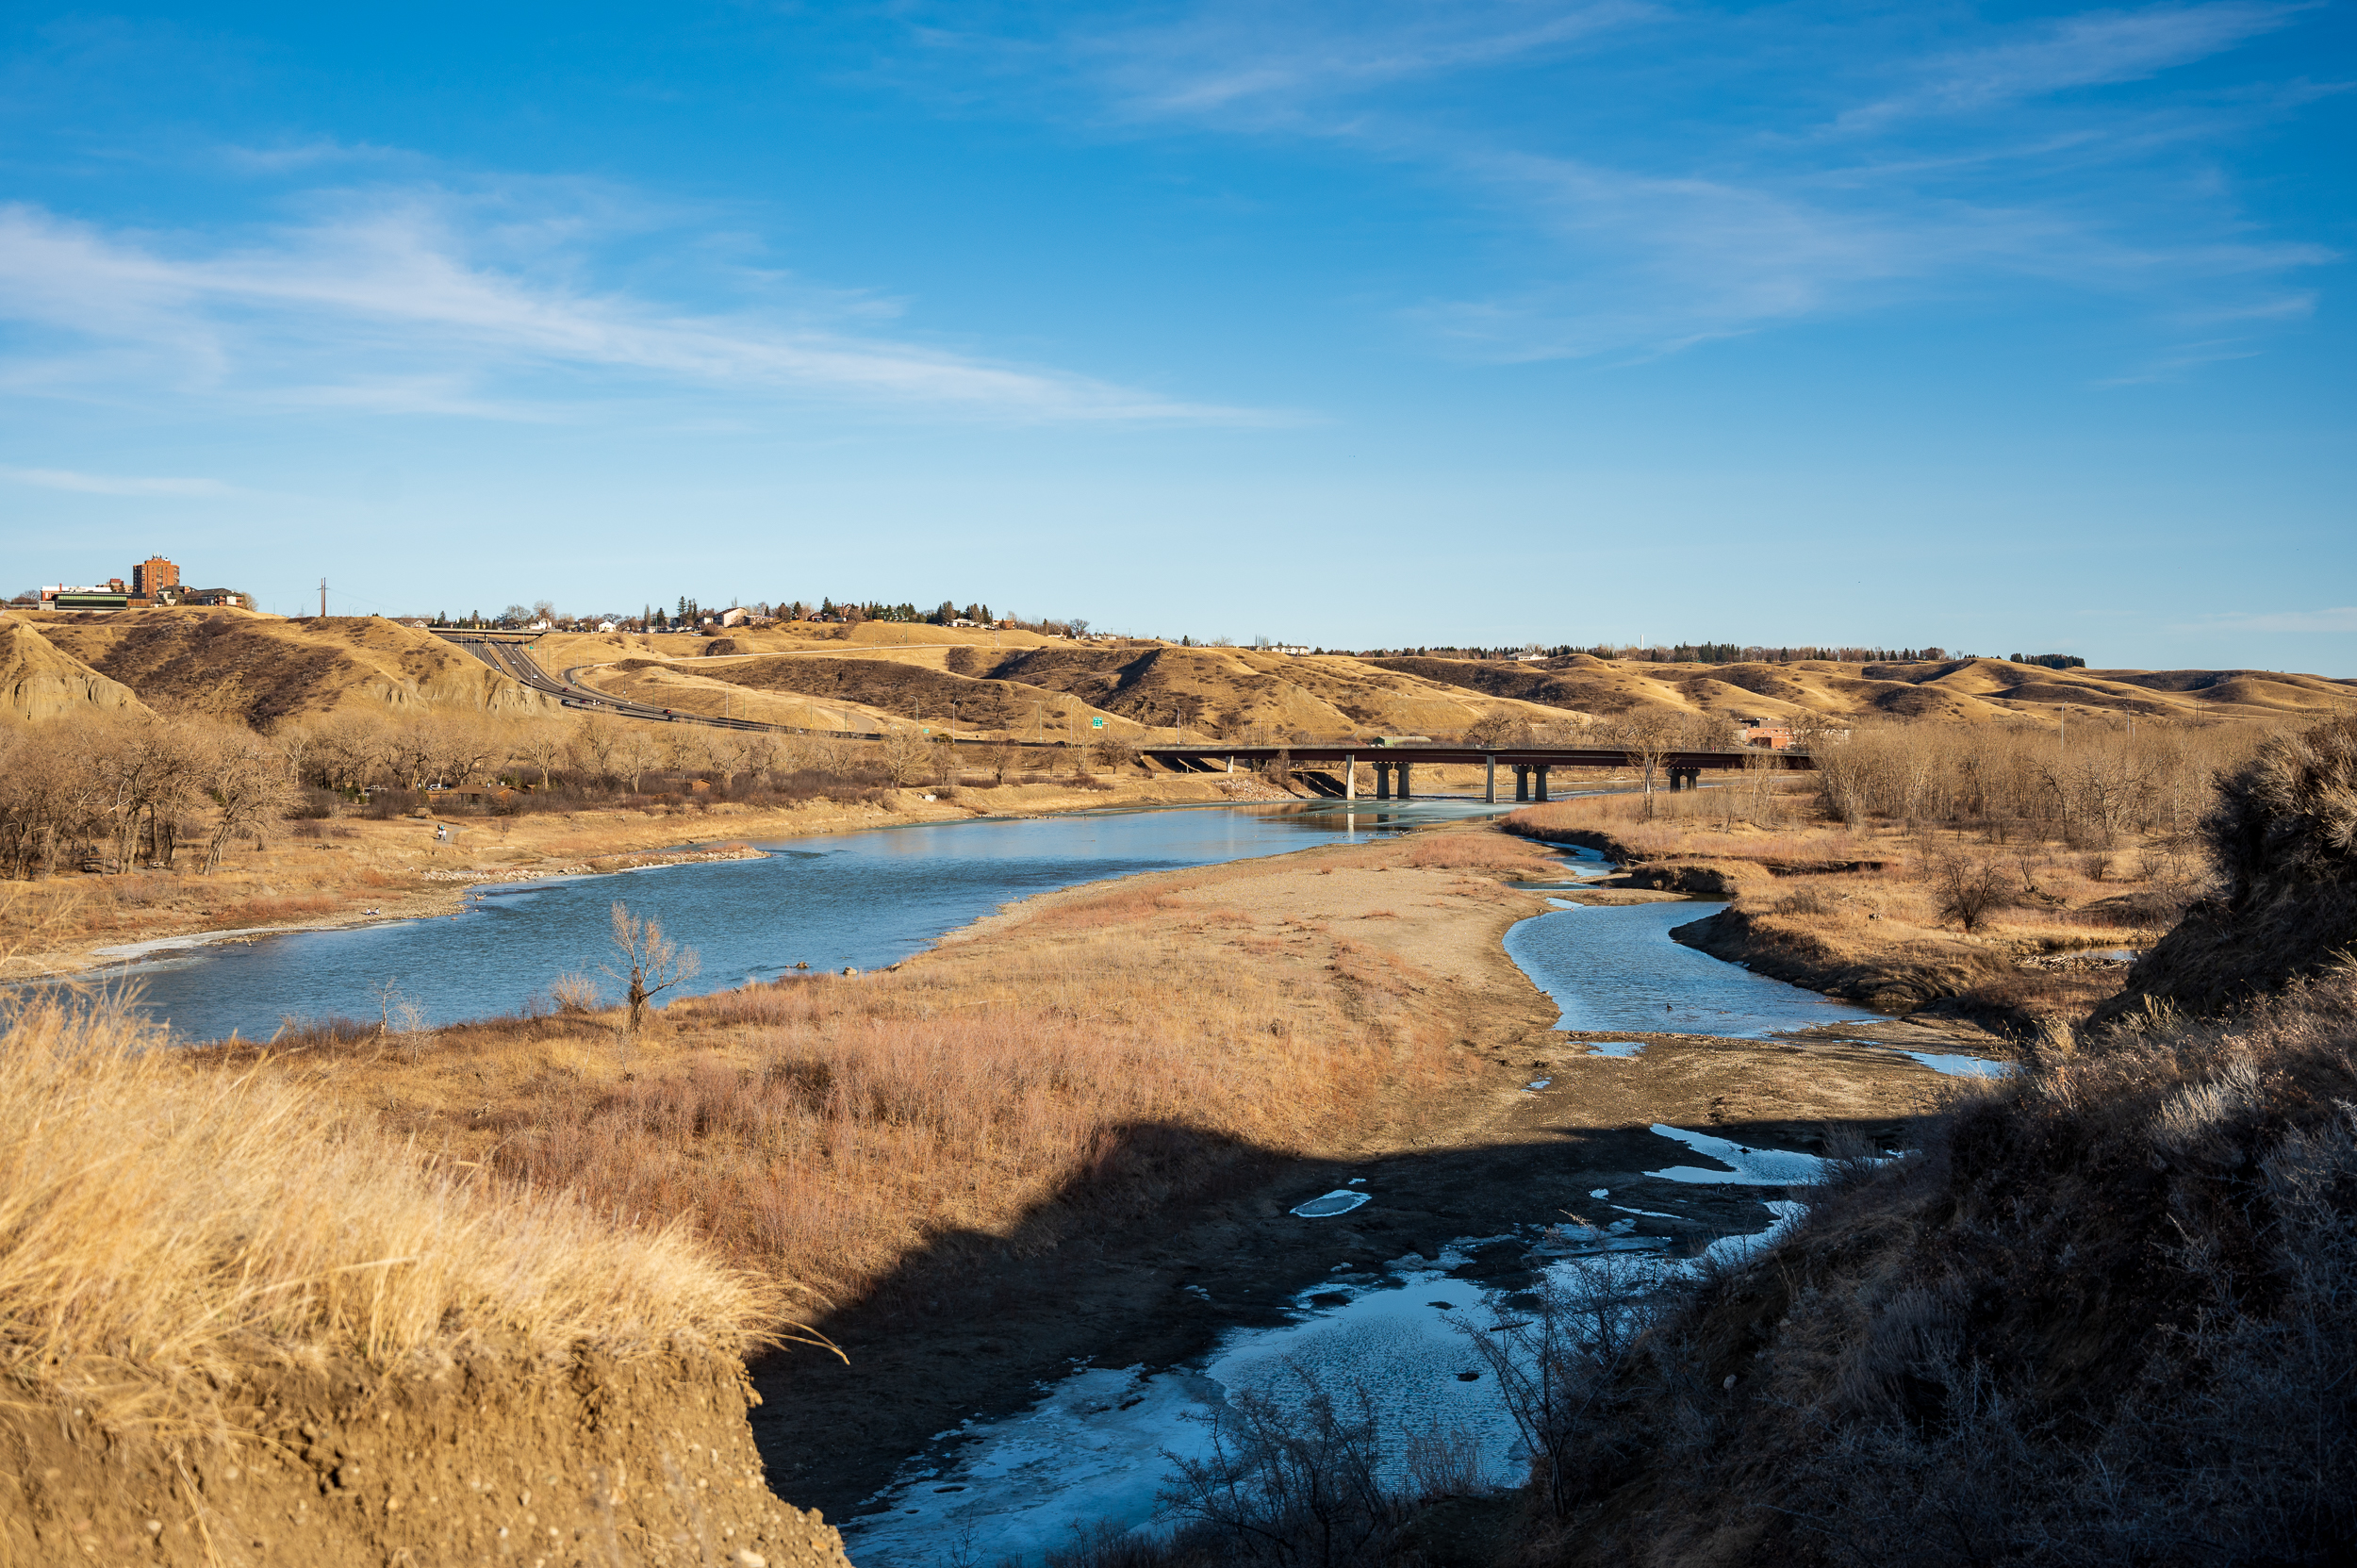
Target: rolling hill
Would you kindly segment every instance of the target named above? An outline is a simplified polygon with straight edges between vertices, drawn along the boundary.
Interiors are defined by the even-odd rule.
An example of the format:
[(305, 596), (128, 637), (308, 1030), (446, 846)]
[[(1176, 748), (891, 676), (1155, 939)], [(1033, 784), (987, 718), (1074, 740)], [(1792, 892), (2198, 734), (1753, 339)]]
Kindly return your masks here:
[[(1813, 715), (1846, 723), (1881, 720), (2052, 726), (2063, 718), (2301, 722), (2357, 708), (2357, 681), (2256, 670), (2053, 669), (1981, 658), (1910, 664), (1661, 664), (1575, 655), (1540, 662), (1302, 654), (1132, 639), (1079, 643), (1025, 633), (871, 622), (854, 626), (795, 624), (722, 635), (546, 634), (531, 649), (543, 668), (608, 693), (692, 713), (728, 714), (802, 729), (863, 731), (911, 721), (962, 734), (1054, 739), (1084, 730), (1146, 741), (1185, 735), (1276, 742), (1392, 734), (1456, 735), (1486, 718), (1502, 716), (1560, 730), (1646, 710), (1779, 721)], [(522, 714), (554, 712), (554, 702), (428, 633), (374, 617), (292, 620), (231, 609), (160, 609), (96, 615), (21, 614), (0, 619), (0, 690), (16, 718), (140, 701), (201, 707), (260, 724), (352, 709), (442, 705)]]
[(298, 620), (230, 608), (120, 610), (100, 617), (59, 612), (29, 617), (50, 644), (146, 701), (190, 705), (263, 727), (288, 718), (316, 718), (342, 709), (449, 705), (498, 712), (533, 713), (556, 710), (555, 701), (501, 674), (428, 633), (378, 617)]

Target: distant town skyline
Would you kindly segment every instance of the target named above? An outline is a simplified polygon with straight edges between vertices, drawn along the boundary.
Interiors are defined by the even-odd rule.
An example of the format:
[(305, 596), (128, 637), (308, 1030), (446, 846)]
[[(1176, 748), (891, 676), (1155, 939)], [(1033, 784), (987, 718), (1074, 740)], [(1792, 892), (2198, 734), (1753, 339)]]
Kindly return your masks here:
[(2357, 677), (2357, 535), (2350, 433), (2351, 25), (2347, 8), (2221, 1), (2118, 8), (1681, 8), (1627, 0), (954, 8), (413, 7), (401, 21), (278, 6), (15, 7), (0, 28), (0, 593), (112, 576), (157, 553), (279, 613), (352, 612), (459, 614), (542, 599), (594, 614), (679, 596), (985, 602), (1119, 632), (1338, 646), (1838, 642), (2083, 654), (2097, 666), (2267, 668)]

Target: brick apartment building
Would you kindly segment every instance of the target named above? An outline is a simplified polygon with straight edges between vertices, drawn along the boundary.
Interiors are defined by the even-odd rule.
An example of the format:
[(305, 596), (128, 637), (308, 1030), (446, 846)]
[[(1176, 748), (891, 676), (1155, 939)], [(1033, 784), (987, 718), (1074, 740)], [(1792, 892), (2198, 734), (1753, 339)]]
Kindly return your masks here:
[(152, 555), (133, 568), (130, 581), (112, 577), (101, 585), (76, 586), (61, 585), (43, 586), (40, 591), (41, 608), (59, 610), (103, 610), (188, 605), (252, 608), (251, 595), (226, 588), (189, 588), (182, 584), (179, 567), (166, 557)]

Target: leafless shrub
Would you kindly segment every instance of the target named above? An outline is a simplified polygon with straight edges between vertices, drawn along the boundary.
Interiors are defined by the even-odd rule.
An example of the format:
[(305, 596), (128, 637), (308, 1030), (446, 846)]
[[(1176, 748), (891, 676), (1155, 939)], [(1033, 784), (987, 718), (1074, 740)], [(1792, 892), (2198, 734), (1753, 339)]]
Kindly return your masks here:
[(1202, 1459), (1174, 1459), (1178, 1477), (1161, 1495), (1164, 1506), (1186, 1522), (1189, 1545), (1217, 1547), (1230, 1563), (1313, 1563), (1325, 1568), (1376, 1562), (1406, 1514), (1403, 1499), (1383, 1482), (1380, 1426), (1373, 1400), (1363, 1388), (1339, 1402), (1296, 1365), (1300, 1400), (1294, 1406), (1253, 1388), (1237, 1392), (1212, 1420), (1209, 1454)]
[(549, 994), (560, 1014), (578, 1015), (591, 1013), (600, 1009), (603, 1002), (602, 989), (593, 978), (580, 971), (569, 971), (558, 976), (549, 986)]
[(1565, 1276), (1548, 1275), (1524, 1309), (1502, 1304), (1493, 1322), (1459, 1324), (1475, 1355), (1485, 1363), (1534, 1463), (1534, 1478), (1558, 1518), (1572, 1514), (1600, 1478), (1611, 1475), (1633, 1435), (1624, 1415), (1628, 1391), (1623, 1380), (1643, 1330), (1658, 1307), (1655, 1271), (1610, 1255), (1583, 1262)]
[(1937, 858), (1931, 866), (1931, 880), (1940, 918), (1955, 920), (1968, 934), (1976, 930), (1989, 913), (2006, 906), (2014, 898), (2005, 873), (1995, 860), (1954, 853)]

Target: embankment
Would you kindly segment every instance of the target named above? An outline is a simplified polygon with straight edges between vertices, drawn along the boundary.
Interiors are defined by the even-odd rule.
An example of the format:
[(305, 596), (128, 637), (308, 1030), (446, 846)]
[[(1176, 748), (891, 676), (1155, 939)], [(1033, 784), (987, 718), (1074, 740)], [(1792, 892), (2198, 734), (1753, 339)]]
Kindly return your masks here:
[(750, 1393), (738, 1357), (710, 1350), (619, 1359), (585, 1350), (555, 1362), (487, 1346), (429, 1364), (248, 1368), (215, 1392), (212, 1432), (127, 1428), (70, 1407), (0, 1413), (0, 1558), (20, 1565), (122, 1561), (302, 1568), (326, 1563), (469, 1562), (791, 1565), (795, 1568), (846, 1568), (838, 1535), (816, 1513), (794, 1508), (769, 1493), (746, 1417)]
[(303, 1568), (324, 1562), (841, 1563), (833, 1531), (768, 1493), (748, 1427), (744, 1351), (783, 1330), (775, 1287), (723, 1265), (682, 1232), (593, 1213), (569, 1193), (532, 1193), (387, 1134), (363, 1105), (338, 1101), (322, 1074), (293, 1063), (239, 1066), (167, 1049), (134, 1017), (46, 994), (13, 1005), (0, 1039), (0, 1561), (26, 1564), (148, 1561)]

